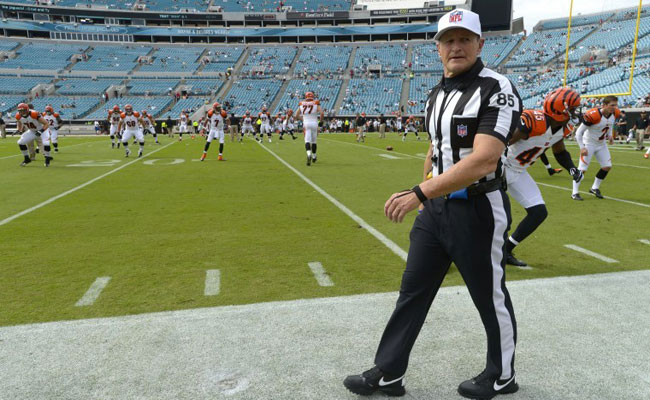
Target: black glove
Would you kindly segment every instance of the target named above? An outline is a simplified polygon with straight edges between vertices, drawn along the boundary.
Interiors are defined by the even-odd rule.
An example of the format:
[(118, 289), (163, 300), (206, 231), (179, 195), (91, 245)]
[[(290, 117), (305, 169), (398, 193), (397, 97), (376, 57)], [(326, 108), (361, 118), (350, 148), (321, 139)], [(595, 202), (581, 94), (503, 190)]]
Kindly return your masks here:
[(575, 182), (580, 182), (584, 177), (584, 175), (582, 171), (577, 168), (571, 168), (569, 172)]
[(38, 137), (40, 137), (44, 131), (42, 131), (36, 130), (35, 135)]

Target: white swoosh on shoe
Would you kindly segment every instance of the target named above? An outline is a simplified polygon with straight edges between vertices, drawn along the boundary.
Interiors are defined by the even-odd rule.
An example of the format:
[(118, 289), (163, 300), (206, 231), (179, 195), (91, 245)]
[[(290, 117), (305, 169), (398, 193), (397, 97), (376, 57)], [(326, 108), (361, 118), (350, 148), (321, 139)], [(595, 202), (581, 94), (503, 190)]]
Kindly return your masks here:
[(498, 380), (495, 380), (494, 385), (494, 389), (495, 391), (499, 391), (506, 387), (508, 385), (514, 380), (515, 376), (513, 375), (505, 384), (501, 385), (498, 384)]
[(380, 387), (383, 386), (387, 386), (399, 381), (403, 378), (403, 376), (393, 380), (387, 382), (385, 381), (383, 375), (378, 383)]

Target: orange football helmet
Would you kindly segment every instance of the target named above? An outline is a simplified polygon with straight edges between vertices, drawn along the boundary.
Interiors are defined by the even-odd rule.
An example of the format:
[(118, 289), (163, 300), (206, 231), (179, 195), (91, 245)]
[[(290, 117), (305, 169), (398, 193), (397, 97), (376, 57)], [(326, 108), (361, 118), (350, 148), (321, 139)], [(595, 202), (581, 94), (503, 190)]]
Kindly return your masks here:
[(544, 98), (543, 109), (544, 113), (555, 121), (562, 122), (570, 121), (570, 119), (577, 118), (576, 111), (580, 105), (581, 101), (580, 95), (574, 90), (568, 87), (563, 87), (554, 90)]

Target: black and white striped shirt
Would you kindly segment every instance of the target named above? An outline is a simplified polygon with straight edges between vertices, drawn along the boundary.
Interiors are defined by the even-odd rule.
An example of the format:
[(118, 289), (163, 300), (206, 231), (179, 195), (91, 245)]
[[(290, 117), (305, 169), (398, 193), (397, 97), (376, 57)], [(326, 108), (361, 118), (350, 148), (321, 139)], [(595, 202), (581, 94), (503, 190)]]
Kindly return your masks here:
[[(439, 84), (432, 89), (426, 104), (426, 128), (431, 138), (434, 148), (434, 157), (437, 161), (437, 165), (433, 165), (433, 175), (439, 175), (472, 153), (474, 138), (477, 132), (491, 135), (501, 140), (506, 146), (519, 120), (522, 110), (522, 101), (516, 89), (507, 78), (485, 67), (480, 58), (470, 70), (454, 78), (442, 78)], [(503, 174), (501, 161), (499, 161), (495, 172), (481, 178), (479, 182), (500, 178)]]

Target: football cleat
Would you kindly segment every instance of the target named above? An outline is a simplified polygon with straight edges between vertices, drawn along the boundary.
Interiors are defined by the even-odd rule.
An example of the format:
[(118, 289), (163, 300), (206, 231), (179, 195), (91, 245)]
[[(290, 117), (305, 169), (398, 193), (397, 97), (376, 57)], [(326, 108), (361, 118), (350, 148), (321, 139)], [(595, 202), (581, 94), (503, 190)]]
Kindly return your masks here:
[(115, 143), (112, 143), (111, 146), (112, 149), (116, 148), (115, 147)]
[(311, 165), (311, 157), (309, 156), (307, 156), (307, 160), (306, 165), (309, 166)]
[(605, 199), (604, 198), (599, 189), (596, 189), (592, 188), (588, 191), (593, 194), (598, 198), (601, 199)]
[(642, 156), (646, 159), (648, 159), (650, 156), (650, 154), (647, 153)]
[(200, 161), (204, 161), (206, 158), (207, 154), (205, 153), (203, 153), (200, 158)]
[(461, 396), (472, 399), (488, 400), (500, 394), (509, 394), (517, 392), (519, 388), (514, 373), (508, 380), (501, 380), (487, 376), (485, 370), (481, 374), (474, 378), (461, 383), (458, 388), (458, 392)]
[(142, 157), (143, 153), (142, 149), (141, 148), (138, 152), (138, 158)]
[(552, 175), (562, 172), (562, 169), (560, 168), (548, 168), (547, 171), (550, 176), (554, 176)]
[(56, 148), (55, 146), (54, 151), (54, 152), (58, 152), (59, 151), (57, 146)]
[(222, 155), (219, 155), (217, 160), (220, 161), (224, 161), (224, 159)]
[(507, 253), (506, 256), (506, 263), (507, 265), (511, 265), (519, 267), (524, 267), (528, 265), (524, 262), (518, 259), (511, 253)]
[(360, 375), (353, 375), (346, 377), (343, 383), (346, 388), (351, 392), (358, 395), (368, 396), (378, 391), (383, 393), (388, 396), (403, 396), (406, 392), (405, 390), (404, 377), (390, 377), (383, 373), (377, 366), (364, 372)]
[(53, 158), (49, 156), (45, 156), (45, 164), (44, 162), (45, 167), (49, 167), (51, 160), (53, 160)]
[(21, 162), (20, 166), (25, 166), (33, 161), (27, 156), (25, 156), (23, 162)]
[(317, 159), (317, 156), (314, 154), (312, 154), (312, 162), (315, 163), (316, 163)]
[(125, 157), (129, 157), (129, 156), (131, 153), (130, 149), (128, 148), (126, 148)]
[(574, 200), (581, 201), (585, 200), (579, 195), (581, 194), (577, 193), (576, 194), (572, 194), (571, 198)]

